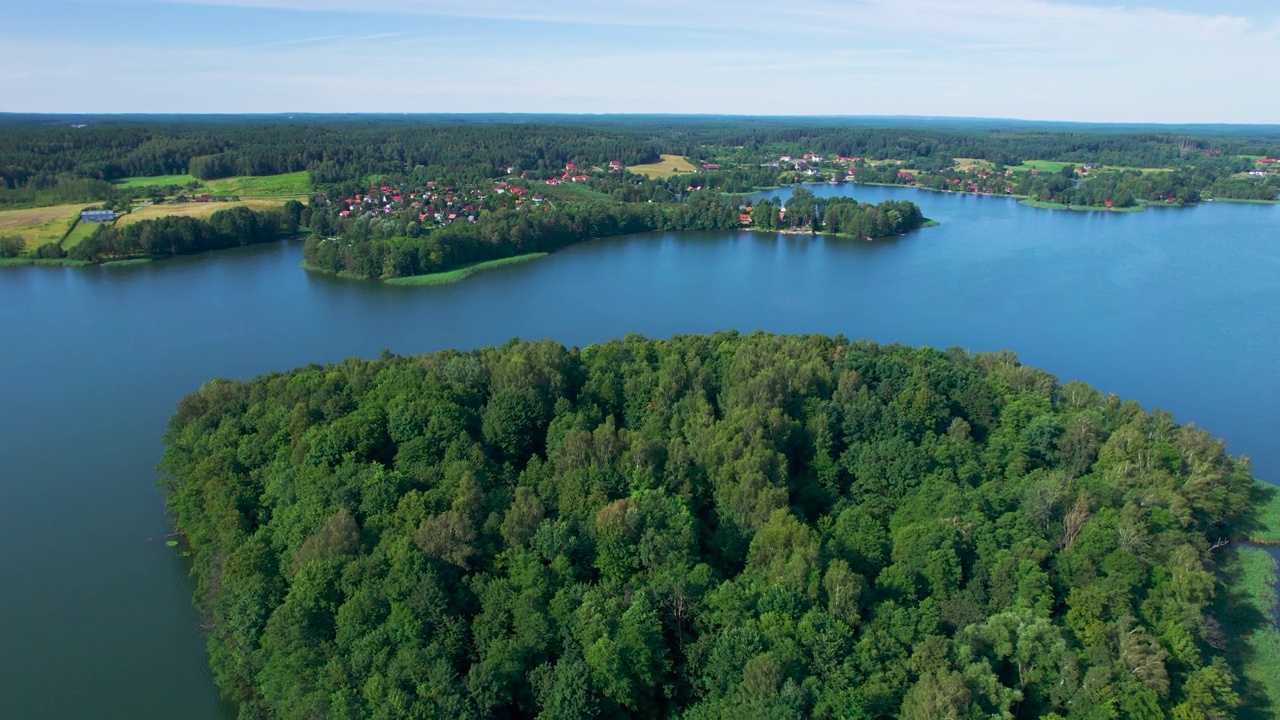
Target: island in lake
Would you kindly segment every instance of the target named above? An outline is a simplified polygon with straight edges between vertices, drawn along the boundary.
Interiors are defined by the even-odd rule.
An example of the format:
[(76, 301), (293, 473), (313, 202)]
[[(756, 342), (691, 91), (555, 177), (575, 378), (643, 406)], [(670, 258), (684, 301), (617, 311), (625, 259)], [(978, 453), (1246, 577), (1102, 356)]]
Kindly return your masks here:
[(835, 337), (720, 334), (651, 340), (636, 336), (575, 350), (549, 341), (310, 367), (242, 382), (215, 380), (183, 399), (169, 425), (162, 468), (167, 501), (195, 561), (196, 602), (208, 616), (210, 658), (218, 685), (251, 717), (365, 717), (394, 706), (410, 716), (493, 717), (952, 717), (1233, 716), (1238, 707), (1265, 707), (1264, 690), (1239, 681), (1242, 664), (1277, 641), (1266, 594), (1253, 585), (1275, 568), (1265, 552), (1223, 552), (1228, 543), (1257, 535), (1277, 496), (1205, 431), (1019, 363), (1015, 355), (887, 346)]

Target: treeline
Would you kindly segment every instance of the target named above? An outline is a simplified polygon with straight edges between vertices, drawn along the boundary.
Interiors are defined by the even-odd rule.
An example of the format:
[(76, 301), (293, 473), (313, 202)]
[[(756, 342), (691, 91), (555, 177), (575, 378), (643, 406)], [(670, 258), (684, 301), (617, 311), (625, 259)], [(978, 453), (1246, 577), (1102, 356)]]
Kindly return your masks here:
[(656, 230), (721, 230), (740, 227), (738, 202), (712, 193), (697, 193), (683, 204), (631, 203), (624, 204), (584, 203), (497, 210), (480, 215), (474, 223), (459, 221), (446, 227), (431, 229), (416, 222), (416, 218), (397, 223), (386, 220), (371, 222), (363, 217), (332, 225), (328, 235), (322, 235), (318, 224), (304, 246), (304, 261), (315, 270), (384, 279), (441, 272), (466, 264), (536, 252), (549, 252), (589, 239)]
[(305, 207), (297, 201), (288, 201), (282, 209), (259, 212), (240, 206), (217, 211), (206, 220), (182, 216), (166, 216), (124, 225), (104, 225), (71, 249), (65, 257), (97, 263), (114, 260), (148, 257), (166, 257), (275, 241), (283, 235), (297, 232)]
[(920, 208), (910, 201), (884, 201), (877, 205), (862, 203), (848, 197), (818, 198), (808, 188), (796, 187), (784, 206), (778, 198), (758, 200), (752, 207), (751, 219), (753, 227), (764, 230), (807, 230), (871, 239), (904, 233), (919, 228), (925, 221)]
[(719, 334), (658, 341), (632, 336), (576, 351), (547, 341), (310, 367), (242, 382), (215, 380), (181, 401), (166, 433), (162, 467), (168, 506), (194, 556), (195, 601), (206, 617), (215, 680), (245, 718), (474, 717), (891, 718), (1226, 718), (1242, 706), (1268, 711), (1226, 660), (1231, 641), (1247, 630), (1216, 572), (1226, 542), (1252, 522), (1250, 469), (1204, 431), (1018, 363), (1013, 354), (915, 349), (826, 337)]
[[(502, 209), (483, 213), (473, 222), (458, 221), (442, 229), (424, 226), (416, 217), (370, 219), (366, 217), (334, 220), (318, 212), (311, 215), (312, 233), (304, 247), (304, 262), (313, 270), (385, 279), (442, 272), (467, 264), (537, 252), (551, 252), (589, 239), (660, 230), (725, 230), (743, 227), (741, 201), (735, 197), (704, 191), (692, 193), (684, 202), (610, 204), (589, 202)], [(875, 206), (846, 198), (815, 198), (807, 189), (798, 188), (786, 206), (785, 219), (779, 219), (779, 201), (763, 201), (754, 206), (747, 226), (762, 230), (801, 229), (873, 238), (908, 232), (923, 225), (920, 207), (908, 201), (887, 201)]]
[(650, 139), (607, 129), (531, 124), (446, 122), (439, 120), (395, 121), (391, 120), (300, 122), (282, 120), (233, 123), (101, 120), (82, 128), (30, 123), (8, 123), (0, 137), (0, 203), (30, 202), (39, 190), (78, 180), (107, 181), (126, 177), (190, 173), (203, 180), (239, 175), (271, 175), (306, 170), (317, 186), (351, 184), (358, 192), (367, 174), (406, 173), (418, 167), (433, 167), (434, 181), (469, 182), (506, 174), (507, 168), (536, 171), (560, 170), (569, 162), (600, 166), (613, 159), (634, 165), (658, 160), (658, 146)]
[[(271, 118), (119, 119), (93, 118), (87, 128), (20, 118), (5, 120), (0, 139), (0, 204), (109, 200), (106, 186), (73, 185), (84, 180), (108, 181), (126, 177), (190, 173), (203, 180), (236, 175), (269, 175), (306, 170), (316, 186), (340, 196), (361, 191), (366, 176), (427, 169), (436, 181), (459, 184), (505, 175), (508, 168), (542, 177), (572, 163), (586, 168), (617, 160), (626, 165), (654, 162), (662, 152), (686, 155), (696, 162), (724, 160), (753, 167), (782, 153), (906, 160), (916, 169), (941, 171), (959, 157), (978, 158), (1013, 166), (1028, 158), (1139, 167), (1182, 167), (1223, 155), (1280, 155), (1280, 139), (1259, 129), (1252, 135), (1222, 131), (1134, 132), (1030, 129), (1020, 124), (951, 122), (941, 129), (910, 120), (725, 118), (713, 120), (685, 117), (592, 118), (559, 116), (512, 122), (499, 116), (476, 118), (421, 117), (411, 118), (318, 116), (306, 119)], [(743, 192), (779, 180), (766, 169), (716, 180), (728, 192)]]

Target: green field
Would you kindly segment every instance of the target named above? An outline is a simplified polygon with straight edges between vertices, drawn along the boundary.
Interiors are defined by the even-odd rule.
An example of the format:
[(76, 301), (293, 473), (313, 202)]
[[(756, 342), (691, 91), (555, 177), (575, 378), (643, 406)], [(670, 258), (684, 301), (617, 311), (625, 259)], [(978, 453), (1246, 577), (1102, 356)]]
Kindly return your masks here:
[(589, 188), (583, 183), (571, 183), (540, 188), (539, 192), (553, 201), (572, 202), (614, 202), (613, 198), (607, 195)]
[(538, 252), (466, 265), (445, 272), (390, 279), (385, 281), (389, 284), (410, 286), (419, 285), (430, 285), (456, 282), (485, 269), (528, 261), (545, 256), (546, 252)]
[(1172, 172), (1173, 168), (1154, 168), (1130, 166), (1115, 166), (1107, 165), (1099, 168), (1092, 172), (1104, 171), (1136, 171), (1142, 173), (1167, 172)]
[(85, 204), (69, 204), (56, 206), (0, 211), (0, 236), (17, 236), (23, 239), (26, 250), (33, 250), (43, 244), (60, 242), (78, 218)]
[(153, 187), (161, 187), (173, 185), (180, 185), (184, 186), (193, 183), (199, 182), (194, 176), (187, 174), (177, 175), (144, 176), (124, 178), (113, 182), (118, 186), (126, 188)]
[(206, 219), (218, 211), (244, 205), (255, 211), (262, 211), (280, 208), (284, 203), (283, 199), (275, 200), (246, 200), (225, 202), (191, 203), (166, 203), (143, 206), (116, 221), (121, 227), (145, 220), (169, 216), (182, 216)]
[(306, 171), (292, 173), (270, 176), (239, 176), (205, 181), (201, 181), (188, 174), (124, 178), (115, 182), (119, 187), (130, 188), (163, 187), (176, 185), (184, 187), (194, 182), (199, 186), (190, 190), (189, 194), (207, 193), (220, 196), (267, 197), (307, 196), (312, 190), (309, 175)]
[(1280, 709), (1280, 633), (1275, 626), (1277, 563), (1264, 549), (1246, 546), (1230, 549), (1220, 566), (1223, 580), (1214, 613), (1222, 622), (1225, 636), (1231, 640), (1227, 644), (1227, 657), (1242, 678), (1242, 706), (1236, 718), (1252, 719), (1275, 718), (1275, 709)]
[(279, 175), (250, 177), (242, 176), (207, 181), (203, 183), (208, 192), (218, 196), (261, 197), (280, 197), (293, 196), (300, 197), (308, 195), (312, 190), (309, 174), (305, 171)]
[(69, 250), (75, 247), (92, 234), (100, 227), (109, 223), (93, 223), (77, 222), (75, 226), (67, 236), (61, 241), (61, 247), (65, 250)]
[(652, 178), (664, 178), (679, 174), (692, 173), (698, 170), (684, 156), (665, 154), (661, 154), (662, 160), (656, 163), (628, 166), (629, 171), (636, 174), (642, 174)]
[(1041, 172), (1060, 172), (1063, 167), (1077, 167), (1076, 163), (1041, 160), (1026, 160), (1019, 166), (1013, 167), (1014, 170), (1037, 170)]

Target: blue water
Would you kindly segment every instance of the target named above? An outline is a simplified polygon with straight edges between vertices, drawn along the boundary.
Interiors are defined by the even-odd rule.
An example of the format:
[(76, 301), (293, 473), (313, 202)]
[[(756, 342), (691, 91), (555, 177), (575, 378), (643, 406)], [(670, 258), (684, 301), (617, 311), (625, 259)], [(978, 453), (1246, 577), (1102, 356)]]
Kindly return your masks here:
[(1030, 208), (1009, 200), (876, 187), (818, 186), (817, 194), (848, 194), (865, 201), (910, 198), (943, 225), (877, 243), (743, 232), (648, 234), (586, 243), (534, 262), (490, 270), (455, 285), (409, 288), (311, 275), (299, 269), (300, 246), (292, 242), (121, 268), (0, 268), (0, 622), (0, 716), (22, 718), (221, 718), (235, 713), (219, 703), (209, 674), (183, 563), (164, 542), (168, 532), (154, 472), (166, 420), (180, 397), (213, 376), (239, 378), (388, 349), (403, 354), (548, 337), (577, 346), (632, 332), (655, 336), (726, 329), (824, 333), (983, 351), (1011, 348), (1026, 362), (1164, 410), (1228, 439), (1230, 452), (1250, 455), (1259, 478), (1280, 482), (1280, 448), (1271, 439), (1280, 420), (1280, 206), (1214, 204), (1131, 214), (1064, 213)]

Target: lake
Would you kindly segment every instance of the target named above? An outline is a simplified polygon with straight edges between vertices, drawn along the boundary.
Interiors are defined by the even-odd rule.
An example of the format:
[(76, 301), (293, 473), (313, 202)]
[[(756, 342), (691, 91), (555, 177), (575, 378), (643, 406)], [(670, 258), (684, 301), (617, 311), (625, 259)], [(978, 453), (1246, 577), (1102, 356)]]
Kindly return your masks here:
[(389, 351), (404, 354), (547, 337), (578, 346), (635, 331), (655, 337), (723, 329), (812, 332), (984, 351), (1012, 348), (1024, 362), (1176, 414), (1226, 438), (1233, 453), (1250, 455), (1261, 479), (1280, 482), (1280, 371), (1280, 206), (1217, 203), (1128, 214), (1069, 213), (1034, 209), (1006, 199), (860, 186), (818, 186), (816, 194), (847, 194), (864, 201), (910, 198), (943, 225), (876, 243), (744, 232), (647, 234), (585, 243), (536, 261), (491, 270), (450, 286), (402, 287), (313, 275), (300, 270), (301, 244), (292, 242), (118, 268), (0, 268), (0, 583), (0, 700), (7, 718), (229, 718), (235, 710), (220, 703), (208, 671), (184, 561), (165, 542), (169, 530), (155, 483), (164, 425), (180, 397), (214, 376), (246, 379), (268, 371)]

